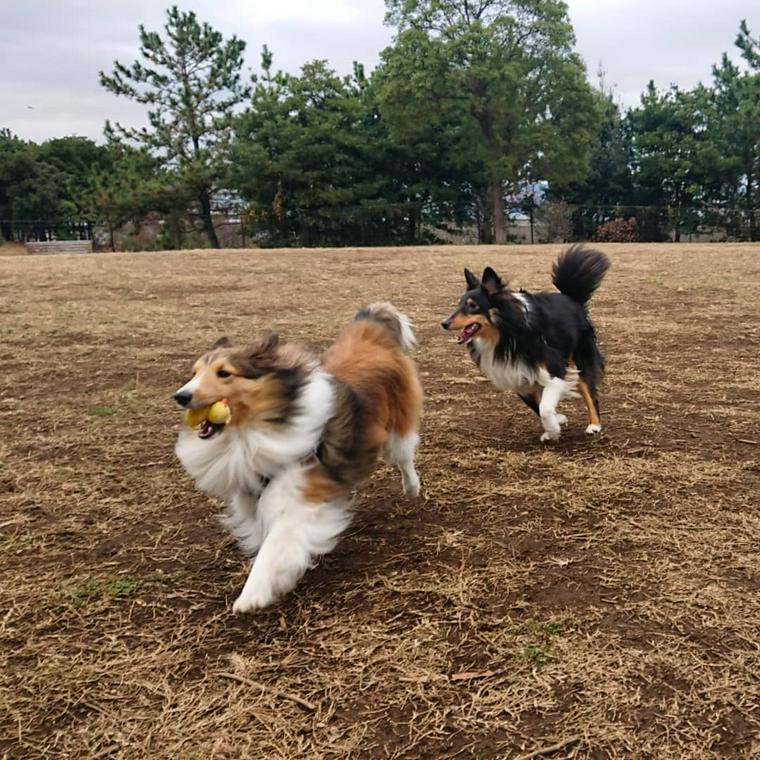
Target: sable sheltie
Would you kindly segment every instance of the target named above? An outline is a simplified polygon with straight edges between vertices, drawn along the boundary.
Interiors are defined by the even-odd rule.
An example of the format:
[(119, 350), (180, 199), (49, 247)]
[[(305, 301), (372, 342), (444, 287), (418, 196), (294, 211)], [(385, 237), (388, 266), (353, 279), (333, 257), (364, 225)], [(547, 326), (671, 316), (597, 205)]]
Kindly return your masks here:
[(588, 302), (611, 264), (604, 254), (574, 245), (559, 256), (553, 267), (552, 280), (560, 293), (512, 291), (492, 268), (487, 267), (480, 280), (465, 268), (467, 290), (461, 298), (458, 307), (442, 324), (443, 329), (460, 331), (456, 342), (467, 345), (472, 358), (481, 370), (498, 388), (516, 391), (522, 400), (540, 417), (544, 431), (540, 441), (557, 440), (567, 418), (555, 410), (559, 402), (568, 397), (583, 397), (588, 413), (587, 434), (592, 435), (601, 431), (600, 412), (597, 389), (604, 373), (604, 359), (598, 348), (595, 331), (587, 310)]
[(246, 582), (232, 609), (240, 613), (262, 608), (292, 589), (320, 555), (330, 552), (350, 520), (349, 499), (352, 489), (370, 474), (380, 453), (400, 470), (404, 492), (417, 497), (420, 485), (414, 464), (422, 391), (414, 364), (406, 353), (414, 347), (415, 337), (409, 319), (390, 304), (382, 303), (365, 307), (320, 360), (301, 348), (280, 342), (275, 334), (246, 348), (235, 348), (223, 337), (195, 363), (192, 377), (173, 397), (184, 408), (197, 409), (226, 398), (232, 417), (225, 426), (204, 421), (199, 430), (181, 429), (175, 453), (200, 490), (226, 500), (223, 522), (237, 539), (243, 551), (255, 556)]

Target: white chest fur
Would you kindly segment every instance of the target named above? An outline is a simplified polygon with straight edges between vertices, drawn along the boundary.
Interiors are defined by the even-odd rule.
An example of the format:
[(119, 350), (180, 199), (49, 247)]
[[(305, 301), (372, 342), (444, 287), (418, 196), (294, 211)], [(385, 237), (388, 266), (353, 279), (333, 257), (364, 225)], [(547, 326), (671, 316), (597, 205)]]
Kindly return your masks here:
[(230, 499), (240, 491), (258, 492), (260, 485), (260, 477), (271, 478), (286, 467), (306, 457), (319, 446), (326, 422), (332, 416), (334, 390), (329, 376), (317, 369), (305, 384), (298, 401), (298, 410), (285, 428), (275, 431), (252, 428), (238, 428), (231, 426), (211, 439), (201, 440), (195, 431), (186, 428), (180, 431), (175, 450), (180, 462), (195, 481), (198, 488), (214, 496)]
[(489, 341), (484, 341), (475, 336), (475, 346), (480, 357), (479, 365), (481, 370), (499, 389), (516, 391), (527, 390), (539, 384), (539, 376), (538, 372), (522, 361), (513, 359), (499, 360), (495, 355), (494, 344)]

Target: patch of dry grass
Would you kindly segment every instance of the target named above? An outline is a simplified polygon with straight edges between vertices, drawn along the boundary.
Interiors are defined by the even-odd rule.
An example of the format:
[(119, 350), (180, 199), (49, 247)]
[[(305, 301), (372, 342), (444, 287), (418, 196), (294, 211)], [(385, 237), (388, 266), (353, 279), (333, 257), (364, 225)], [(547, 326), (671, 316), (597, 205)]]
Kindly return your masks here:
[[(757, 396), (760, 325), (756, 311), (759, 246), (609, 246), (614, 268), (591, 306), (610, 365), (602, 396), (605, 434), (587, 441), (580, 407), (569, 405), (570, 427), (558, 446), (541, 447), (537, 421), (519, 401), (486, 383), (437, 325), (461, 293), (462, 268), (492, 265), (517, 286), (545, 288), (556, 247), (197, 252), (0, 258), (5, 291), (0, 307), (0, 418), (5, 434), (0, 442), (0, 756), (11, 758), (515, 758), (546, 750), (551, 757), (749, 758), (760, 754), (759, 577), (760, 406)], [(174, 461), (173, 444), (179, 417), (169, 401), (196, 355), (222, 333), (242, 339), (270, 329), (321, 350), (360, 304), (391, 299), (416, 321), (420, 346), (417, 355), (427, 400), (419, 464), (425, 499), (405, 501), (392, 469), (381, 466), (357, 498), (357, 519), (342, 543), (284, 601), (260, 615), (236, 619), (229, 607), (246, 574), (245, 562), (215, 519), (216, 504), (197, 493)]]

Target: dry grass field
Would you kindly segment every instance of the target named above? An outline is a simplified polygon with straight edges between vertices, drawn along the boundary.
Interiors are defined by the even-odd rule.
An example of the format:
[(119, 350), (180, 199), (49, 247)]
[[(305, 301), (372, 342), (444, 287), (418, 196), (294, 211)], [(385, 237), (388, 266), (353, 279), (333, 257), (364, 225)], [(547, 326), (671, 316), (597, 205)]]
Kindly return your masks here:
[[(286, 758), (290, 759), (397, 758), (757, 758), (760, 750), (760, 245), (607, 246), (613, 269), (591, 305), (609, 367), (602, 393), (604, 433), (587, 440), (581, 402), (564, 403), (571, 424), (557, 445), (541, 445), (539, 422), (519, 400), (482, 381), (463, 349), (438, 327), (463, 290), (462, 268), (491, 265), (517, 285), (545, 289), (557, 247), (182, 252), (29, 257), (0, 255), (0, 424), (0, 758)], [(172, 454), (180, 416), (170, 399), (195, 357), (222, 333), (243, 340), (270, 328), (321, 351), (363, 303), (391, 299), (416, 322), (426, 404), (419, 464), (425, 498), (405, 501), (395, 472), (382, 465), (356, 498), (356, 520), (338, 547), (284, 601), (257, 615), (235, 618), (229, 609), (246, 576), (246, 563), (217, 520), (218, 505), (195, 490)]]

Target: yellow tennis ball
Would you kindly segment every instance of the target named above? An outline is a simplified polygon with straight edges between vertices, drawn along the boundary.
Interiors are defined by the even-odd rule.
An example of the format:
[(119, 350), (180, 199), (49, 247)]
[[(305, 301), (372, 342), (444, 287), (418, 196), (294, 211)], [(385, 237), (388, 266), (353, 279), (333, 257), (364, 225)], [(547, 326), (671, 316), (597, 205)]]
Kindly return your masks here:
[(215, 403), (209, 408), (206, 417), (208, 421), (214, 424), (227, 424), (231, 419), (231, 412), (225, 399)]
[(189, 427), (193, 428), (197, 427), (207, 418), (207, 414), (210, 408), (211, 407), (204, 407), (197, 409), (190, 409), (186, 411), (184, 416), (185, 422)]

